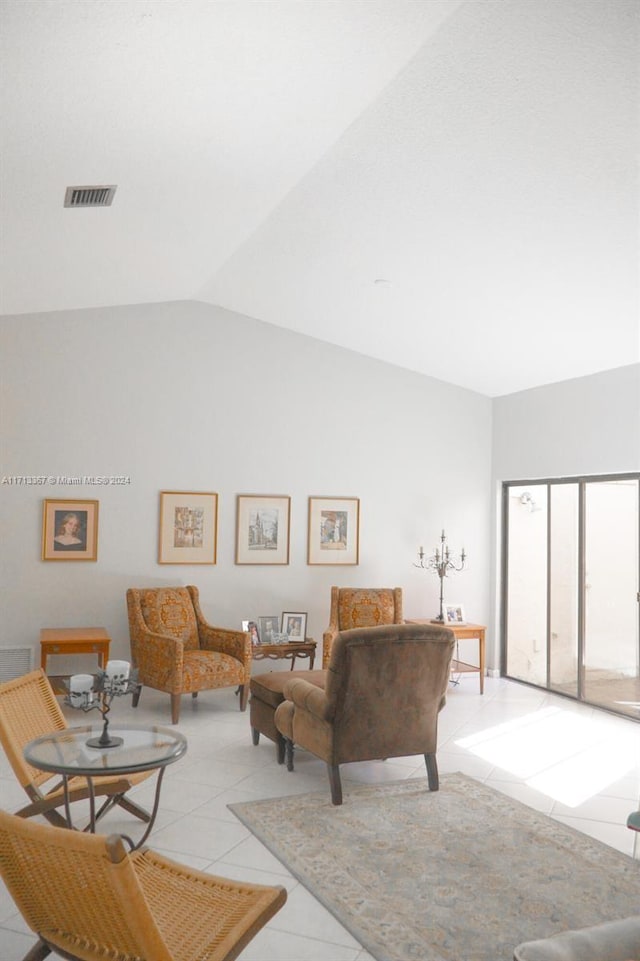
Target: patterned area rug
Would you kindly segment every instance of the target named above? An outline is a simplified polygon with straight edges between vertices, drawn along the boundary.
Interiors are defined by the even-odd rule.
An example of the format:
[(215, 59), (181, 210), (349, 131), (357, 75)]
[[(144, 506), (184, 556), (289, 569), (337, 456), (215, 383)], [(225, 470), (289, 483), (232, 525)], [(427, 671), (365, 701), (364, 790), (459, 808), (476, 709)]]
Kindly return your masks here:
[(520, 942), (638, 913), (640, 901), (640, 869), (638, 862), (459, 773), (442, 776), (439, 793), (429, 793), (425, 779), (412, 779), (370, 787), (350, 787), (340, 808), (332, 806), (328, 792), (236, 804), (228, 807), (379, 961), (512, 961), (514, 947)]

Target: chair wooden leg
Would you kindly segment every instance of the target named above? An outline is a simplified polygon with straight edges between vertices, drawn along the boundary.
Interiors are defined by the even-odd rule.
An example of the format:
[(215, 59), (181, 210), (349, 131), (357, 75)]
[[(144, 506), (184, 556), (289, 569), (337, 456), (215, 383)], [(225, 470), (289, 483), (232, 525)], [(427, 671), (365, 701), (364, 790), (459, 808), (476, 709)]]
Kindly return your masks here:
[(147, 824), (151, 819), (151, 815), (145, 809), (134, 802), (128, 796), (120, 796), (115, 803)]
[(287, 770), (291, 772), (294, 770), (294, 765), (293, 761), (294, 753), (294, 746), (293, 741), (288, 738), (284, 737), (283, 738), (285, 749)]
[(240, 711), (244, 712), (247, 706), (249, 694), (249, 683), (240, 686), (240, 692), (240, 704), (239, 702)]
[(278, 734), (276, 741), (277, 753), (277, 760), (278, 764), (283, 764), (285, 761), (285, 755), (286, 743), (284, 738), (282, 735)]
[(436, 757), (435, 753), (424, 754), (426, 764), (428, 784), (430, 791), (439, 791), (439, 777)]
[(43, 941), (39, 940), (29, 951), (25, 956), (23, 961), (41, 961), (52, 953), (52, 949)]
[(251, 728), (252, 734), (252, 740), (254, 745), (258, 745), (259, 743), (260, 733), (258, 729), (253, 727)]
[(180, 712), (181, 694), (171, 694), (171, 715), (173, 724), (178, 724)]
[(133, 692), (132, 699), (132, 707), (137, 708), (142, 689), (142, 685), (138, 684), (135, 688)]
[(192, 692), (192, 698), (195, 699), (198, 697), (198, 692), (196, 691), (197, 692)]
[(341, 780), (339, 770), (339, 765), (334, 765), (327, 763), (327, 768), (329, 777), (332, 803), (337, 806), (343, 803)]

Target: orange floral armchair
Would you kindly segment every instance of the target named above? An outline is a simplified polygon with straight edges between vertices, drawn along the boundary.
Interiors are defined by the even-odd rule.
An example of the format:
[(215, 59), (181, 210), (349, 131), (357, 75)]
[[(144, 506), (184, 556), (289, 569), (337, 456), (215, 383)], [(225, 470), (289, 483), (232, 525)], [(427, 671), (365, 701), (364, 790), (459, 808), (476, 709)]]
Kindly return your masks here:
[(170, 693), (172, 723), (178, 723), (182, 695), (190, 692), (195, 698), (199, 691), (232, 686), (240, 688), (240, 710), (245, 711), (249, 691), (252, 651), (250, 633), (210, 626), (205, 620), (200, 609), (198, 588), (193, 586), (151, 589), (128, 589), (127, 601), (132, 662), (137, 671), (140, 685), (133, 698), (133, 706), (137, 707), (142, 685)]
[(386, 589), (348, 588), (341, 588), (334, 586), (331, 590), (331, 600), (330, 623), (323, 635), (323, 660), (322, 665), (325, 670), (328, 666), (333, 642), (340, 631), (369, 627), (403, 623), (403, 601), (401, 588)]

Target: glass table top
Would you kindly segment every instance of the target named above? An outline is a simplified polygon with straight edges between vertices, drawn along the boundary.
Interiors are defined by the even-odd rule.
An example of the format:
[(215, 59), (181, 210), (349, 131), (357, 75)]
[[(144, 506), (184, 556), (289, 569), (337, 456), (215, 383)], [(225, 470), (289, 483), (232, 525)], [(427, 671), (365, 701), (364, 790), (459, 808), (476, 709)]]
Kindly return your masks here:
[(123, 774), (163, 768), (183, 756), (187, 749), (187, 740), (180, 732), (163, 727), (151, 725), (109, 725), (109, 733), (121, 738), (123, 743), (115, 747), (99, 748), (88, 746), (86, 741), (99, 737), (104, 723), (100, 720), (92, 724), (69, 728), (39, 737), (26, 745), (23, 753), (27, 762), (38, 769), (64, 775), (86, 775)]

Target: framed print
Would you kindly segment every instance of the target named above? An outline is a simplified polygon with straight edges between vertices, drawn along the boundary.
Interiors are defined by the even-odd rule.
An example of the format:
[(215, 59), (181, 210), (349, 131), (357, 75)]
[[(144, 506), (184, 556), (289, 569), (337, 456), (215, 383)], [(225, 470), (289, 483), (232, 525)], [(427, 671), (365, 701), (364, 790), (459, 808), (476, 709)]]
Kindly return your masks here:
[(42, 560), (49, 561), (57, 560), (70, 561), (97, 561), (97, 553), (99, 500), (61, 500), (45, 499), (43, 507)]
[(274, 635), (279, 635), (280, 631), (280, 621), (277, 615), (272, 616), (262, 616), (258, 618), (259, 624), (259, 630), (260, 642), (264, 644), (269, 644), (274, 643)]
[(445, 624), (461, 624), (465, 623), (464, 608), (459, 604), (445, 604), (443, 607), (444, 620)]
[(307, 612), (282, 612), (281, 632), (287, 635), (289, 642), (304, 642), (306, 635)]
[(237, 495), (236, 564), (257, 564), (288, 565), (289, 558), (290, 497), (270, 495)]
[(160, 496), (159, 551), (158, 564), (215, 564), (217, 548), (217, 517), (218, 497), (217, 493), (161, 491)]
[(250, 633), (251, 637), (252, 645), (256, 646), (260, 644), (260, 638), (259, 634), (258, 627), (255, 621), (251, 620), (242, 620), (242, 630)]
[(308, 535), (308, 565), (357, 565), (359, 561), (359, 499), (344, 497), (309, 497)]

